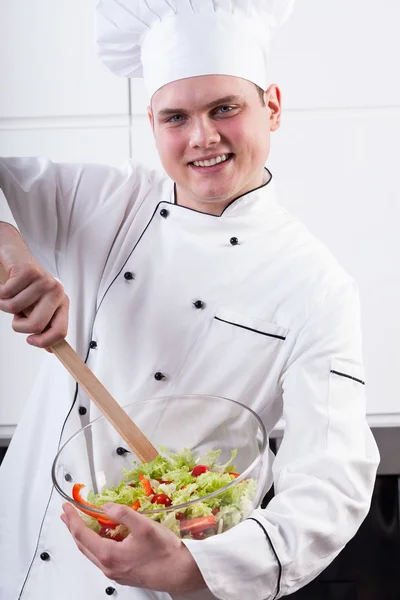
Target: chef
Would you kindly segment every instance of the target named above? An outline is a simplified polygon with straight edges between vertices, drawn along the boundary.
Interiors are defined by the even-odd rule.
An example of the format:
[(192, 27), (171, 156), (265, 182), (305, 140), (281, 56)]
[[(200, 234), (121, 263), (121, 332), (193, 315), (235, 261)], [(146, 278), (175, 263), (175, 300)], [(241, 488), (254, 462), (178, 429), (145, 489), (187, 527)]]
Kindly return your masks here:
[[(102, 0), (98, 5), (98, 42), (101, 59), (118, 75), (144, 78), (150, 96), (149, 119), (165, 174), (129, 162), (120, 168), (92, 165), (56, 164), (44, 158), (0, 160), (0, 184), (23, 237), (8, 224), (0, 224), (0, 258), (10, 278), (0, 289), (0, 309), (15, 314), (14, 327), (38, 347), (49, 346), (65, 334), (69, 315), (68, 340), (121, 404), (162, 395), (193, 393), (223, 396), (245, 403), (262, 417), (269, 435), (283, 415), (286, 433), (274, 461), (270, 456), (268, 486), (274, 483), (275, 495), (265, 509), (257, 508), (250, 517), (224, 534), (204, 540), (180, 540), (166, 528), (127, 508), (110, 504), (106, 514), (129, 528), (132, 534), (122, 543), (102, 539), (86, 527), (71, 505), (63, 505), (51, 482), (51, 464), (61, 444), (100, 413), (50, 352), (45, 355), (43, 365), (0, 472), (0, 598), (4, 600), (96, 600), (108, 596), (124, 600), (211, 600), (272, 600), (291, 594), (315, 578), (339, 553), (356, 532), (368, 512), (379, 456), (365, 417), (365, 387), (357, 285), (320, 241), (276, 202), (271, 172), (266, 167), (271, 133), (280, 126), (281, 101), (279, 88), (269, 81), (269, 43), (272, 30), (285, 18), (291, 3), (242, 0), (154, 0), (150, 2)], [(27, 320), (18, 314), (30, 305), (36, 308)], [(123, 457), (114, 452), (115, 470), (121, 468)], [(209, 417), (198, 407), (198, 425)]]

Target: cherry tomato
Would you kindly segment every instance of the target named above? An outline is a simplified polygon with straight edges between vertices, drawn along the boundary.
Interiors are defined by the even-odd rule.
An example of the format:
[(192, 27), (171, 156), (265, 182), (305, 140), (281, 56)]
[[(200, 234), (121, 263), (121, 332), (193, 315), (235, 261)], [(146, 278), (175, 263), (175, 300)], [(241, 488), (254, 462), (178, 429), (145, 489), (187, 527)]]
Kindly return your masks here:
[(205, 539), (205, 533), (202, 531), (197, 533), (192, 533), (192, 538), (196, 540), (200, 540)]
[(108, 539), (111, 539), (118, 542), (121, 542), (125, 539), (119, 533), (114, 536), (111, 535), (111, 533), (114, 529), (115, 528), (104, 526), (103, 526), (99, 532), (99, 535)]
[(172, 502), (170, 498), (165, 494), (160, 493), (162, 494), (155, 494), (152, 499), (151, 502), (153, 503), (162, 504), (167, 507), (171, 506)]
[(99, 534), (101, 537), (105, 537), (109, 532), (110, 531), (112, 531), (112, 528), (103, 526), (105, 527), (103, 527), (100, 529)]
[(119, 542), (121, 542), (125, 539), (120, 535), (122, 534), (118, 534), (114, 536), (107, 536), (114, 541)]
[(196, 477), (208, 471), (210, 471), (209, 467), (208, 467), (204, 465), (197, 465), (192, 469), (191, 473), (193, 477)]
[(184, 513), (180, 512), (177, 512), (175, 516), (177, 520), (184, 520), (186, 518)]

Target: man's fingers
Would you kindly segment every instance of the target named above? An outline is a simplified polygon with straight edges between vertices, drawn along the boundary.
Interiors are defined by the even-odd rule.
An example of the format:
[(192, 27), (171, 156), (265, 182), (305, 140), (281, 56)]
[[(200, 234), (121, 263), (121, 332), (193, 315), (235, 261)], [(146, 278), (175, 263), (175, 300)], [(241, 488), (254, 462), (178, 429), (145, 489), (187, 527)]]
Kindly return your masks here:
[(77, 540), (71, 530), (69, 523), (64, 514), (62, 516), (61, 514), (61, 519), (67, 527), (72, 535), (77, 546), (79, 550), (101, 570), (102, 569), (102, 565), (101, 564), (96, 557), (82, 544)]
[(41, 334), (49, 324), (53, 317), (58, 306), (49, 302), (48, 299), (42, 299), (39, 303), (34, 306), (28, 317), (25, 317), (19, 314), (14, 317), (12, 325), (15, 332), (27, 334)]
[(0, 310), (8, 313), (15, 314), (22, 313), (37, 303), (43, 295), (43, 293), (39, 281), (35, 281), (23, 289), (19, 292), (8, 298), (0, 299)]
[(130, 532), (136, 534), (140, 537), (146, 530), (149, 534), (156, 524), (150, 519), (140, 514), (128, 506), (119, 504), (107, 503), (102, 507), (106, 515), (113, 521), (124, 525), (128, 528)]
[(17, 273), (12, 273), (9, 278), (5, 284), (0, 285), (0, 299), (11, 299), (39, 278), (40, 276), (36, 269), (29, 267), (22, 269)]
[(121, 542), (117, 542), (100, 537), (97, 533), (87, 527), (75, 509), (70, 505), (64, 503), (63, 507), (68, 523), (68, 528), (80, 550), (102, 570), (111, 568), (112, 567), (121, 544)]
[(21, 315), (17, 315), (13, 325), (14, 330), (19, 333), (34, 334), (41, 334), (51, 322), (63, 299), (57, 296), (44, 296), (36, 303), (28, 316), (24, 319)]
[(43, 269), (40, 264), (35, 261), (26, 248), (26, 251), (18, 252), (16, 256), (8, 256), (5, 261), (3, 252), (2, 262), (8, 274), (8, 281), (0, 287), (0, 310), (14, 315), (12, 326), (16, 332), (30, 335), (27, 340), (29, 344), (42, 348), (49, 348), (65, 338), (67, 334), (68, 322), (69, 301), (64, 291), (63, 285)]
[(68, 329), (68, 301), (56, 310), (48, 328), (42, 334), (33, 334), (27, 337), (27, 341), (29, 344), (40, 348), (49, 348), (57, 343), (66, 337)]

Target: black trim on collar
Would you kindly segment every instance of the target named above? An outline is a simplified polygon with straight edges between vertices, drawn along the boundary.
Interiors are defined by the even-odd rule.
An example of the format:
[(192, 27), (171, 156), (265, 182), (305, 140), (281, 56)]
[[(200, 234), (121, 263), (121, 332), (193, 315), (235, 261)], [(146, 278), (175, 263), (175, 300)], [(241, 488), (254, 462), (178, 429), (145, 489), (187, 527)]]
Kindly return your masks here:
[(278, 596), (280, 592), (281, 584), (282, 570), (282, 566), (277, 554), (277, 553), (273, 545), (270, 537), (264, 526), (256, 519), (252, 517), (248, 517), (247, 520), (252, 520), (256, 522), (261, 528), (264, 532), (268, 540), (276, 560), (278, 564), (279, 570), (278, 574), (277, 591), (276, 595), (275, 595), (273, 600), (275, 600)]
[[(106, 295), (111, 287), (119, 276), (126, 264), (149, 227), (161, 204), (171, 205), (171, 203), (164, 200), (161, 200), (156, 206), (147, 224), (143, 230), (139, 238), (119, 270), (103, 294), (101, 299), (97, 298), (97, 308), (96, 308), (93, 320), (92, 329), (93, 330), (95, 320), (102, 303)], [(265, 167), (264, 167), (270, 176), (269, 180), (257, 188), (254, 189), (231, 201), (220, 216), (222, 216), (226, 209), (238, 200), (251, 193), (268, 185), (272, 179), (272, 173)], [(218, 216), (207, 213), (203, 213), (190, 208), (179, 205), (176, 205), (177, 207), (194, 212), (218, 218)], [(174, 204), (176, 204), (176, 186), (174, 183)], [(109, 255), (106, 260), (106, 262), (108, 261)]]
[(174, 200), (173, 204), (187, 210), (198, 213), (218, 218), (222, 216), (227, 209), (234, 203), (249, 194), (255, 191), (267, 186), (271, 181), (273, 177), (271, 171), (266, 167), (263, 169), (268, 172), (270, 176), (268, 180), (260, 186), (249, 191), (233, 199), (224, 209), (220, 215), (216, 215), (200, 211), (187, 207), (177, 204), (176, 186), (175, 182), (173, 188)]

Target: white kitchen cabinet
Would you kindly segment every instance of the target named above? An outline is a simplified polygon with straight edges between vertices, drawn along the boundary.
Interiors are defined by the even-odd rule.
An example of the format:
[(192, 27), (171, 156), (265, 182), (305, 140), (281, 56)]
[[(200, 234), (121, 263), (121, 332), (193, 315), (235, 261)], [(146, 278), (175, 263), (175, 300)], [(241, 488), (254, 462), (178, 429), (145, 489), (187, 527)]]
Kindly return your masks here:
[[(389, 426), (400, 425), (399, 395), (400, 385), (396, 377), (400, 356), (397, 340), (400, 334), (400, 287), (397, 264), (400, 253), (400, 240), (397, 234), (400, 200), (397, 181), (396, 142), (400, 135), (400, 79), (398, 75), (400, 4), (397, 0), (383, 0), (378, 4), (372, 0), (298, 0), (291, 18), (275, 38), (271, 60), (271, 81), (276, 81), (282, 89), (284, 108), (281, 130), (273, 135), (270, 165), (277, 187), (279, 202), (304, 221), (313, 233), (328, 245), (343, 265), (358, 281), (361, 294), (369, 419), (371, 425)], [(44, 155), (56, 161), (98, 162), (119, 165), (128, 157), (157, 169), (161, 166), (146, 115), (148, 99), (143, 82), (114, 77), (96, 58), (94, 42), (94, 1), (4, 0), (0, 5), (0, 155)], [(19, 418), (41, 360), (41, 352), (28, 346), (22, 336), (12, 333), (8, 316), (0, 313), (0, 436), (6, 425), (14, 426)], [(0, 220), (9, 218), (0, 194)]]
[(280, 131), (272, 135), (271, 167), (281, 203), (300, 218), (315, 235), (328, 245), (342, 265), (357, 280), (361, 296), (368, 403), (369, 414), (388, 415), (399, 412), (400, 384), (397, 368), (400, 363), (400, 283), (398, 263), (400, 254), (400, 240), (398, 232), (400, 217), (400, 195), (397, 180), (398, 175), (397, 156), (393, 150), (394, 142), (400, 135), (400, 114), (379, 114), (356, 118), (284, 118)]

